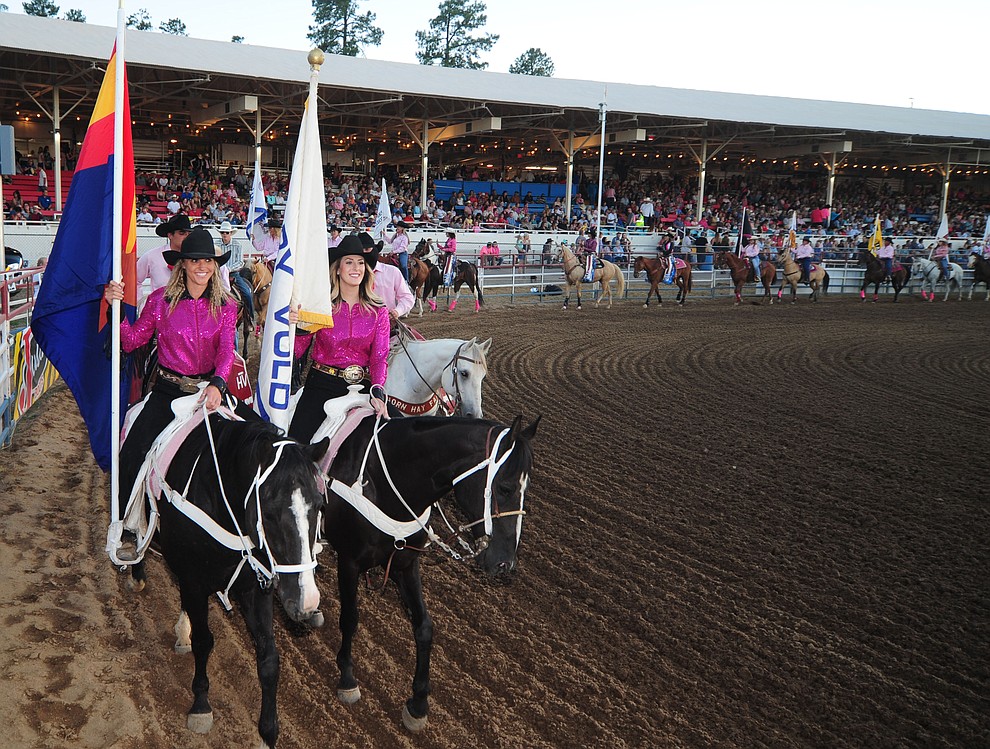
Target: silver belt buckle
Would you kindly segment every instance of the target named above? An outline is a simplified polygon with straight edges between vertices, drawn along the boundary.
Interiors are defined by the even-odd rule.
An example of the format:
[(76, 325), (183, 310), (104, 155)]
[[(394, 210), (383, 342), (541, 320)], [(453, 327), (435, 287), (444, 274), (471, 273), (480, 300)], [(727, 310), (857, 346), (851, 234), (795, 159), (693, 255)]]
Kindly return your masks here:
[(364, 377), (364, 368), (358, 365), (351, 365), (343, 369), (342, 374), (343, 379), (349, 384), (359, 384)]

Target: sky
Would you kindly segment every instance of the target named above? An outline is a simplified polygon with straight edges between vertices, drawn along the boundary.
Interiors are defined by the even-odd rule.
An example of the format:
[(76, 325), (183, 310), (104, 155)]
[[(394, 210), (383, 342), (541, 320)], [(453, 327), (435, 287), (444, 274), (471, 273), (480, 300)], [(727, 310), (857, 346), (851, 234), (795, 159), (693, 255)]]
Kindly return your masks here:
[[(988, 60), (983, 32), (990, 21), (988, 0), (832, 0), (828, 3), (786, 0), (703, 0), (699, 2), (606, 2), (586, 0), (492, 0), (488, 2), (486, 32), (501, 36), (491, 51), (480, 56), (490, 71), (505, 72), (517, 57), (532, 46), (543, 50), (555, 63), (555, 77), (704, 90), (878, 104), (990, 115), (990, 88), (984, 83)], [(304, 51), (311, 47), (306, 35), (313, 20), (312, 3), (305, 0), (245, 0), (235, 3), (188, 0), (126, 0), (126, 14), (146, 7), (156, 28), (166, 19), (180, 18), (191, 37), (227, 41), (234, 35), (244, 36), (244, 43)], [(376, 13), (376, 25), (385, 31), (382, 45), (363, 51), (371, 59), (416, 63), (415, 31), (429, 29), (429, 20), (438, 14), (439, 0), (363, 0), (358, 10)], [(113, 0), (56, 0), (62, 15), (71, 8), (81, 9), (89, 23), (115, 27), (117, 3)], [(21, 0), (1, 0), (14, 12), (21, 12)]]

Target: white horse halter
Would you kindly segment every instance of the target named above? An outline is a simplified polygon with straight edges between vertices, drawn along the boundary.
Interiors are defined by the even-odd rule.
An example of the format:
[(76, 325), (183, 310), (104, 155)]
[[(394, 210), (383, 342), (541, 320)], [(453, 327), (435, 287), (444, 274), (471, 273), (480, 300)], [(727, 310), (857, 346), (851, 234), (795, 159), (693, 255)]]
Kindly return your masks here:
[[(485, 502), (483, 517), (477, 521), (460, 526), (456, 531), (441, 512), (441, 516), (465, 553), (458, 552), (443, 541), (427, 523), (430, 515), (430, 507), (422, 515), (417, 516), (396, 486), (388, 470), (380, 444), (379, 433), (387, 423), (378, 416), (356, 482), (349, 487), (338, 480), (331, 482), (331, 489), (353, 506), (378, 530), (393, 537), (396, 549), (405, 548), (405, 538), (421, 531), (426, 532), (429, 542), (434, 543), (458, 561), (474, 558), (486, 548), (493, 529), (493, 520), (501, 517), (518, 516), (520, 520), (526, 514), (522, 506), (522, 496), (519, 510), (493, 512), (493, 493), (492, 488), (496, 474), (515, 449), (514, 442), (497, 461), (495, 456), (502, 441), (510, 432), (510, 428), (503, 429), (494, 442), (491, 453), (473, 467), (454, 478), (451, 482), (453, 486), (483, 469), (487, 469), (484, 494)], [(383, 472), (394, 494), (413, 519), (403, 523), (390, 518), (383, 513), (361, 493), (360, 489), (364, 484), (364, 474), (372, 446), (376, 449)], [(460, 534), (483, 521), (486, 535), (473, 547)], [(517, 531), (517, 546), (520, 535)]]

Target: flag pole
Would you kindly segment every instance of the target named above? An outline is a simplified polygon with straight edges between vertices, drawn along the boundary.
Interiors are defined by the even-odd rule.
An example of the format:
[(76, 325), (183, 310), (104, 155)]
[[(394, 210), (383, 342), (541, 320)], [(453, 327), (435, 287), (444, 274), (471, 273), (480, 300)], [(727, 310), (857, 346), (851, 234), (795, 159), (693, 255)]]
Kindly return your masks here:
[(607, 86), (604, 87), (603, 102), (599, 103), (600, 113), (601, 131), (597, 202), (596, 208), (597, 214), (597, 237), (599, 252), (601, 249), (603, 226), (601, 211), (603, 186), (604, 168), (604, 160), (606, 140)]
[[(124, 158), (123, 133), (125, 57), (124, 43), (125, 29), (124, 0), (119, 0), (117, 15), (117, 32), (115, 50), (115, 72), (113, 194), (112, 261), (112, 276), (114, 281), (120, 282), (122, 277), (122, 256), (123, 221), (122, 208)], [(120, 518), (119, 481), (120, 403), (120, 369), (121, 365), (120, 340), (121, 302), (115, 299), (111, 306), (111, 463), (110, 491), (111, 495), (111, 529)]]
[(746, 213), (747, 209), (744, 205), (741, 221), (737, 242), (737, 246), (736, 251), (737, 257), (740, 257), (743, 246), (743, 234), (745, 227)]

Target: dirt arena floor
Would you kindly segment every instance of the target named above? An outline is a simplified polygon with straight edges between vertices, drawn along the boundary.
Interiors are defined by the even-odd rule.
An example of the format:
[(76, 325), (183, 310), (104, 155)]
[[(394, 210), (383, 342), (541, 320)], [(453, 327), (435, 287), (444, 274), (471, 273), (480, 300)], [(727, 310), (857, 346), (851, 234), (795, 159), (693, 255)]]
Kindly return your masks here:
[[(364, 699), (352, 708), (337, 703), (335, 571), (328, 551), (320, 574), (327, 628), (300, 635), (276, 623), (282, 660), (280, 747), (554, 748), (589, 747), (973, 747), (990, 745), (990, 563), (987, 396), (990, 386), (990, 303), (923, 303), (916, 298), (867, 305), (850, 298), (770, 307), (717, 300), (646, 310), (632, 301), (606, 309), (562, 312), (557, 304), (438, 313), (414, 322), (430, 337), (494, 337), (484, 401), (487, 415), (501, 420), (542, 414), (518, 570), (510, 585), (493, 585), (472, 568), (438, 559), (424, 570), (426, 595), (436, 626), (431, 724), (416, 737), (402, 729), (399, 714), (412, 682), (412, 635), (393, 590), (362, 593), (362, 623), (354, 653)], [(260, 699), (252, 649), (239, 616), (211, 609), (217, 646), (210, 664), (216, 724), (208, 738), (185, 731), (193, 660), (172, 653), (178, 594), (161, 562), (150, 562), (148, 590), (132, 596), (103, 553), (107, 523), (105, 479), (93, 463), (79, 415), (65, 387), (58, 387), (18, 427), (13, 448), (0, 454), (0, 579), (0, 710), (6, 747), (152, 749), (253, 747)]]

